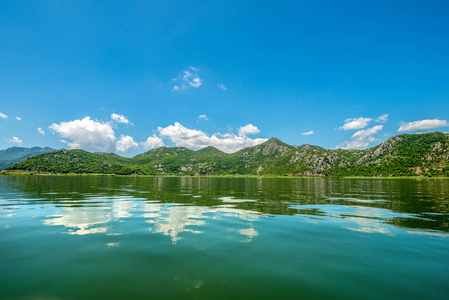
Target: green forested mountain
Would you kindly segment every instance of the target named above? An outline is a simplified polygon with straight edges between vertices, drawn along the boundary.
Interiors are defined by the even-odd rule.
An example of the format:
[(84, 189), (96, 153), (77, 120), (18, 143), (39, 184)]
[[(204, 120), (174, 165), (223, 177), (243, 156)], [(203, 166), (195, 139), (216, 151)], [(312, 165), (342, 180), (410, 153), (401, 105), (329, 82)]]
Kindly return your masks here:
[(81, 150), (64, 150), (38, 155), (11, 166), (6, 170), (71, 173), (134, 174), (147, 174), (151, 175), (162, 174), (187, 175), (289, 175), (344, 176), (449, 176), (449, 134), (437, 132), (422, 134), (405, 134), (393, 137), (375, 147), (365, 150), (326, 149), (312, 145), (292, 146), (284, 143), (274, 137), (263, 144), (246, 148), (231, 154), (227, 154), (213, 147), (207, 147), (196, 152), (183, 147), (163, 147), (146, 152), (131, 158), (126, 158), (110, 153), (92, 153)]
[(2, 169), (12, 165), (19, 162), (23, 161), (29, 157), (57, 150), (47, 147), (44, 148), (38, 147), (27, 148), (23, 147), (11, 147), (7, 149), (0, 150), (0, 169)]

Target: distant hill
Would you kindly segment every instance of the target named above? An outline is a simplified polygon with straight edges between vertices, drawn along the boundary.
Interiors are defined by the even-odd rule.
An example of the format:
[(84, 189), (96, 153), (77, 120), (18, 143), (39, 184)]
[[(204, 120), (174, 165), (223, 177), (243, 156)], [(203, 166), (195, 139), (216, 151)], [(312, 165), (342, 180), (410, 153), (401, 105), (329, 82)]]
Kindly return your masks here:
[(23, 161), (29, 157), (52, 151), (56, 151), (57, 150), (47, 147), (44, 148), (38, 147), (27, 148), (23, 147), (11, 147), (4, 150), (0, 150), (0, 169), (3, 169), (12, 165), (19, 162)]
[(121, 157), (115, 154), (99, 153), (92, 153), (81, 150), (63, 150), (31, 157), (8, 168), (8, 170), (34, 171), (40, 172), (82, 173), (123, 174), (143, 174), (206, 175), (299, 175), (340, 177), (345, 176), (449, 176), (449, 134), (435, 132), (423, 134), (405, 134), (392, 137), (379, 145), (365, 150), (326, 149), (313, 145), (292, 146), (284, 143), (276, 138), (272, 138), (266, 142), (255, 146), (246, 148), (231, 154), (227, 154), (213, 147), (209, 147), (196, 151), (181, 147), (163, 147), (151, 150), (131, 158)]

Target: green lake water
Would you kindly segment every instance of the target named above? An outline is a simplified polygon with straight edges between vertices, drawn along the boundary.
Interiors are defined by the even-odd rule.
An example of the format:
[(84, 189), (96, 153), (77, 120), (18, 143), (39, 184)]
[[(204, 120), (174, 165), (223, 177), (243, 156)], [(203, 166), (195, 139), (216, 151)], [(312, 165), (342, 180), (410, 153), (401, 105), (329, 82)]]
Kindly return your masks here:
[(68, 176), (0, 176), (0, 299), (449, 299), (449, 180), (413, 179), (392, 179), (249, 178)]

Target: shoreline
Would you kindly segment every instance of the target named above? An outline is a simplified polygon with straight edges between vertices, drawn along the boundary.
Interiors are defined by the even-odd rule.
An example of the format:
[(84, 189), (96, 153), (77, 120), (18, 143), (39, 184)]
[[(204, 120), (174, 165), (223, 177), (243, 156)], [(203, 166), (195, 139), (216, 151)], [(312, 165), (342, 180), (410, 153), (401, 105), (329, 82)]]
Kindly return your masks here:
[(202, 178), (284, 178), (288, 179), (311, 178), (336, 179), (449, 179), (447, 176), (437, 176), (433, 177), (425, 176), (383, 176), (379, 177), (373, 176), (351, 176), (333, 177), (306, 175), (178, 175), (172, 174), (148, 175), (132, 174), (128, 175), (116, 174), (88, 173), (52, 173), (30, 172), (9, 172), (2, 170), (0, 172), (0, 176), (48, 176), (97, 176), (120, 177), (138, 177), (171, 178), (175, 177)]

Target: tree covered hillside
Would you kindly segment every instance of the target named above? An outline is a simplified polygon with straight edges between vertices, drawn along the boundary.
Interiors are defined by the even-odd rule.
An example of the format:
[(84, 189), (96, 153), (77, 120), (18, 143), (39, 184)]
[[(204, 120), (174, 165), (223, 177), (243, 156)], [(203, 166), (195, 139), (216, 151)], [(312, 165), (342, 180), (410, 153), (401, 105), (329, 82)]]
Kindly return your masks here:
[(6, 169), (12, 171), (18, 170), (24, 171), (69, 173), (132, 174), (140, 174), (155, 175), (159, 174), (190, 175), (281, 175), (351, 176), (449, 176), (449, 135), (444, 133), (436, 132), (424, 134), (405, 134), (393, 137), (375, 147), (365, 150), (326, 149), (312, 145), (292, 146), (284, 143), (274, 137), (263, 144), (246, 148), (231, 154), (227, 154), (213, 147), (209, 147), (196, 151), (181, 147), (163, 147), (148, 151), (132, 158), (126, 158), (110, 153), (92, 153), (82, 150), (65, 150), (37, 155)]
[(0, 150), (0, 169), (6, 168), (16, 163), (23, 161), (28, 158), (37, 155), (48, 152), (55, 151), (57, 150), (47, 147), (44, 148), (38, 147), (27, 148), (23, 147), (18, 147), (14, 146), (16, 147), (11, 147), (7, 149)]

